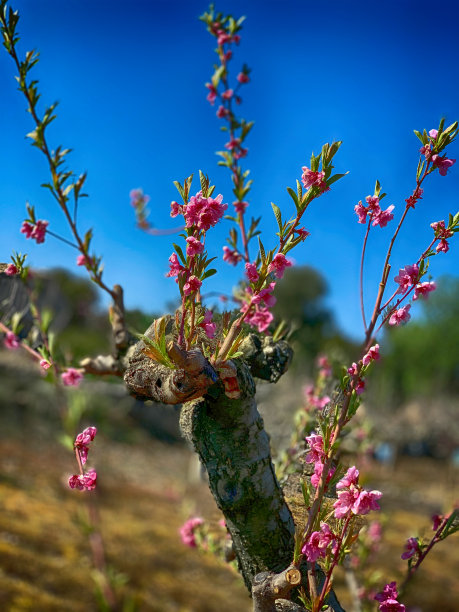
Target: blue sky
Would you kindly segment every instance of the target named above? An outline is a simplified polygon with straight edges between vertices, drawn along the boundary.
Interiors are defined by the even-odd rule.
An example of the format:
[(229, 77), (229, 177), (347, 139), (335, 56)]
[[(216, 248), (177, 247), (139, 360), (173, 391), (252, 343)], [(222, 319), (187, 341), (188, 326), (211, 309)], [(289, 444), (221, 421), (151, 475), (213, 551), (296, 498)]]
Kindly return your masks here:
[[(233, 79), (244, 62), (252, 68), (251, 83), (244, 88), (241, 115), (256, 124), (246, 142), (250, 153), (243, 163), (254, 179), (249, 212), (261, 217), (264, 245), (273, 247), (276, 226), (269, 202), (276, 202), (287, 216), (294, 211), (285, 187), (294, 185), (313, 150), (317, 153), (325, 141), (342, 140), (343, 145), (335, 160), (336, 171), (350, 173), (310, 207), (304, 220), (311, 237), (291, 254), (297, 263), (317, 267), (330, 285), (327, 303), (333, 308), (342, 330), (358, 339), (362, 334), (358, 289), (358, 271), (364, 228), (358, 224), (352, 207), (372, 191), (377, 178), (388, 195), (383, 204), (395, 204), (396, 220), (414, 187), (419, 145), (412, 129), (435, 128), (443, 115), (450, 123), (459, 118), (458, 39), (454, 28), (459, 16), (459, 3), (446, 0), (436, 12), (427, 1), (333, 2), (234, 0), (217, 2), (217, 10), (247, 17), (231, 66)], [(228, 171), (217, 166), (215, 153), (226, 141), (213, 107), (208, 104), (204, 84), (212, 76), (215, 42), (197, 17), (208, 7), (204, 1), (159, 1), (17, 0), (11, 5), (20, 11), (21, 51), (38, 48), (42, 58), (35, 71), (45, 104), (59, 100), (58, 118), (49, 130), (49, 143), (72, 148), (68, 166), (77, 173), (88, 170), (87, 191), (91, 197), (82, 201), (79, 214), (81, 230), (94, 227), (93, 249), (104, 257), (106, 282), (124, 285), (127, 306), (158, 312), (177, 295), (176, 283), (164, 277), (173, 238), (169, 236), (150, 237), (137, 230), (128, 194), (131, 188), (142, 187), (151, 197), (151, 217), (156, 227), (173, 227), (176, 221), (169, 217), (170, 203), (178, 195), (172, 182), (203, 169), (229, 204), (233, 199)], [(35, 206), (38, 217), (49, 220), (52, 231), (69, 236), (63, 216), (41, 183), (49, 181), (45, 160), (23, 137), (33, 128), (20, 93), (16, 89), (13, 63), (2, 48), (0, 55), (0, 131), (2, 139), (0, 158), (0, 259), (7, 262), (12, 249), (27, 252), (33, 267), (65, 266), (76, 272), (75, 251), (50, 238), (43, 246), (25, 240), (19, 232), (27, 200)], [(457, 211), (458, 164), (444, 178), (435, 173), (426, 183), (424, 197), (410, 217), (394, 253), (392, 278), (403, 265), (413, 263), (431, 239), (430, 223)], [(392, 226), (371, 231), (365, 273), (368, 310), (375, 295)], [(242, 273), (220, 261), (220, 273), (207, 282), (207, 291), (228, 292)], [(453, 244), (450, 253), (433, 258), (432, 275), (457, 274), (457, 246)], [(209, 235), (209, 251), (220, 257), (230, 222), (224, 222)], [(449, 157), (459, 157), (458, 144), (450, 148)]]

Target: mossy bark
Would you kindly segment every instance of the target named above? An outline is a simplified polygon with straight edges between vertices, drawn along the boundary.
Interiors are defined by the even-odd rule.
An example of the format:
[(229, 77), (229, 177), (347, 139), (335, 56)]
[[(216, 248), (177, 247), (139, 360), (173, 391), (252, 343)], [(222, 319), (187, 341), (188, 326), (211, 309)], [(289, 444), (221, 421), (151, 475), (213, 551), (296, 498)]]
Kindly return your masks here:
[(282, 571), (291, 561), (295, 526), (293, 519), (276, 478), (271, 459), (269, 440), (255, 402), (255, 385), (247, 364), (238, 363), (238, 379), (241, 395), (240, 399), (228, 399), (221, 388), (213, 389), (214, 393), (187, 403), (183, 406), (181, 416), (181, 428), (184, 435), (194, 447), (207, 471), (209, 478), (209, 486), (219, 507), (225, 516), (227, 526), (232, 537), (235, 551), (246, 585), (250, 589), (255, 575), (262, 571)]

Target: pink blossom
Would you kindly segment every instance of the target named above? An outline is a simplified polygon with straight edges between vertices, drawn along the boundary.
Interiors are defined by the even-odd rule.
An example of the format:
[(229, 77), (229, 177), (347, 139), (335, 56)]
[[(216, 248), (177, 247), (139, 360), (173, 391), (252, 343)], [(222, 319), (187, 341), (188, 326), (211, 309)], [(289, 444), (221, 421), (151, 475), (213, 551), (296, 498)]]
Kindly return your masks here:
[(413, 193), (409, 198), (405, 200), (407, 204), (408, 207), (410, 207), (414, 208), (416, 203), (420, 199), (422, 199), (423, 191), (424, 190), (417, 186)]
[(372, 543), (375, 544), (379, 543), (382, 538), (382, 526), (380, 522), (378, 521), (372, 521), (369, 526), (368, 529), (368, 536)]
[(274, 272), (275, 276), (278, 278), (282, 278), (286, 268), (292, 266), (292, 262), (287, 259), (283, 253), (277, 253), (272, 261), (268, 267), (268, 273)]
[(183, 206), (179, 205), (178, 202), (174, 201), (172, 201), (171, 204), (171, 209), (170, 216), (174, 218), (175, 216), (176, 218), (179, 214), (183, 214)]
[(254, 310), (252, 310), (246, 318), (246, 322), (254, 327), (256, 327), (260, 333), (266, 331), (274, 318), (271, 312), (266, 308), (256, 306)]
[(49, 223), (48, 221), (39, 220), (33, 225), (28, 222), (24, 221), (21, 228), (21, 233), (25, 234), (27, 238), (31, 238), (35, 240), (39, 244), (44, 243), (46, 233), (46, 229)]
[(45, 359), (41, 359), (43, 360), (40, 360), (39, 364), (45, 371), (49, 369), (51, 367), (51, 363), (47, 360)]
[(226, 100), (230, 100), (234, 94), (233, 89), (228, 89), (221, 94), (222, 99)]
[(93, 264), (93, 263), (92, 259), (87, 256), (88, 255), (81, 254), (77, 256), (76, 262), (78, 266), (84, 266), (88, 268), (90, 268)]
[(215, 87), (210, 83), (206, 83), (205, 85), (209, 90), (209, 92), (206, 99), (208, 100), (211, 105), (213, 105), (217, 96), (217, 91)]
[(191, 197), (189, 203), (186, 205), (184, 214), (186, 221), (186, 226), (190, 227), (194, 225), (205, 232), (211, 227), (215, 226), (223, 216), (228, 204), (222, 204), (223, 195), (219, 194), (215, 199), (210, 197), (204, 198), (200, 190), (196, 195)]
[(432, 152), (432, 148), (430, 143), (427, 144), (420, 148), (420, 153), (426, 157), (426, 159), (429, 159), (431, 155)]
[(419, 274), (419, 269), (417, 263), (412, 265), (408, 265), (404, 268), (399, 270), (399, 275), (394, 278), (395, 282), (399, 284), (399, 288), (396, 293), (405, 293), (409, 287), (415, 284), (418, 278)]
[(130, 203), (134, 208), (143, 207), (150, 201), (150, 196), (146, 195), (141, 188), (137, 188), (130, 191), (130, 197), (131, 201)]
[(298, 236), (303, 242), (310, 234), (310, 232), (308, 231), (303, 227), (302, 228), (294, 229), (294, 233), (298, 234)]
[(405, 612), (405, 606), (397, 601), (398, 594), (395, 581), (385, 586), (383, 592), (378, 593), (374, 598), (376, 600), (380, 602), (379, 609), (380, 612)]
[(275, 282), (271, 282), (268, 286), (262, 289), (254, 295), (252, 299), (252, 303), (257, 304), (263, 302), (268, 309), (274, 306), (276, 302), (276, 298), (271, 294), (274, 290), (275, 286)]
[(320, 370), (320, 375), (326, 377), (327, 377), (331, 376), (332, 372), (331, 365), (326, 355), (319, 355), (317, 358), (317, 364)]
[(196, 238), (192, 236), (186, 238), (187, 245), (186, 252), (187, 256), (189, 257), (193, 257), (197, 254), (201, 253), (204, 249), (204, 245)]
[(372, 225), (375, 226), (379, 225), (382, 228), (386, 226), (388, 222), (392, 220), (395, 216), (391, 213), (395, 206), (391, 205), (384, 211), (380, 210), (379, 213), (374, 214), (372, 221)]
[(247, 83), (251, 80), (250, 79), (249, 75), (243, 72), (240, 72), (236, 77), (238, 82), (242, 84)]
[(302, 177), (303, 186), (307, 189), (314, 186), (318, 187), (321, 193), (329, 190), (329, 189), (324, 179), (326, 173), (311, 170), (306, 166), (301, 168), (303, 172)]
[(181, 265), (179, 261), (176, 253), (172, 253), (172, 254), (169, 258), (170, 271), (166, 274), (166, 277), (176, 277), (181, 273), (185, 271), (185, 268)]
[(337, 483), (336, 488), (338, 490), (349, 487), (352, 485), (357, 485), (359, 477), (359, 471), (354, 465), (348, 469), (346, 473), (341, 480)]
[(203, 328), (208, 338), (212, 339), (215, 335), (216, 329), (216, 323), (212, 323), (213, 314), (211, 310), (206, 310), (203, 321), (198, 325)]
[(318, 461), (322, 461), (325, 457), (323, 437), (315, 433), (313, 433), (305, 438), (305, 439), (309, 447), (309, 451), (305, 458), (305, 463), (314, 463)]
[(436, 285), (435, 282), (431, 281), (432, 282), (424, 282), (416, 285), (415, 289), (415, 293), (413, 297), (413, 301), (417, 300), (419, 297), (423, 297), (427, 299), (430, 292), (434, 291), (436, 289)]
[(12, 350), (17, 349), (20, 345), (20, 340), (13, 332), (9, 331), (7, 331), (4, 340), (4, 345), (6, 349)]
[(179, 531), (181, 538), (183, 544), (189, 547), (194, 548), (196, 547), (196, 541), (195, 532), (198, 527), (204, 523), (203, 519), (198, 517), (194, 517), (189, 519), (181, 526)]
[(386, 600), (380, 604), (379, 609), (380, 612), (405, 612), (406, 609), (404, 605), (399, 603), (397, 600), (389, 599)]
[(18, 274), (19, 270), (15, 265), (11, 263), (12, 264), (8, 264), (5, 269), (4, 272), (7, 276), (13, 276), (17, 274)]
[(322, 397), (316, 396), (315, 396), (311, 399), (311, 403), (313, 406), (319, 410), (323, 410), (325, 407), (331, 400), (330, 396), (326, 395)]
[(457, 161), (454, 159), (447, 159), (446, 155), (441, 157), (435, 153), (432, 157), (433, 166), (438, 168), (441, 176), (446, 176), (448, 169)]
[(230, 114), (228, 109), (227, 109), (222, 105), (221, 104), (217, 110), (216, 115), (219, 118), (223, 118)]
[(385, 601), (388, 599), (397, 599), (398, 593), (396, 587), (396, 582), (394, 581), (385, 586), (382, 592), (377, 594), (374, 599), (381, 602)]
[(222, 30), (220, 30), (218, 34), (217, 42), (219, 46), (221, 46), (232, 41), (232, 38), (229, 34)]
[(96, 488), (97, 480), (97, 474), (95, 470), (90, 470), (84, 474), (78, 475), (74, 475), (70, 477), (68, 483), (70, 488), (74, 489), (75, 488), (79, 490), (86, 490), (90, 491)]
[(241, 214), (243, 214), (248, 206), (248, 202), (244, 201), (237, 201), (233, 203), (236, 213)]
[(371, 196), (369, 195), (365, 198), (368, 205), (368, 211), (371, 212), (378, 213), (380, 212), (380, 208), (379, 201), (380, 203), (379, 197), (375, 196)]
[(336, 518), (342, 518), (347, 515), (352, 511), (353, 507), (359, 496), (359, 490), (356, 486), (352, 485), (348, 489), (340, 490), (338, 493), (338, 500), (332, 505), (335, 509), (334, 513)]
[(238, 138), (233, 138), (235, 137), (231, 138), (229, 142), (224, 145), (225, 147), (226, 148), (231, 151), (238, 148), (240, 145), (240, 139)]
[(362, 204), (362, 201), (359, 201), (359, 202), (354, 208), (355, 213), (358, 215), (359, 219), (358, 218), (358, 223), (362, 224), (366, 223), (366, 219), (368, 212), (367, 208)]
[(337, 545), (335, 536), (327, 523), (321, 522), (321, 531), (313, 532), (310, 536), (308, 542), (303, 545), (302, 552), (310, 563), (314, 563), (317, 559), (326, 557), (326, 550), (332, 543), (335, 550)]
[(389, 319), (389, 325), (398, 325), (407, 323), (410, 320), (411, 316), (409, 312), (411, 305), (409, 304), (399, 309), (394, 310)]
[(363, 365), (367, 365), (372, 362), (371, 361), (380, 359), (379, 348), (379, 344), (374, 344), (376, 345), (372, 346), (362, 359), (362, 361)]
[(436, 247), (437, 254), (439, 252), (444, 252), (444, 253), (448, 252), (449, 248), (449, 244), (446, 240), (442, 238)]
[(20, 232), (24, 234), (25, 234), (26, 238), (28, 239), (32, 237), (32, 235), (34, 228), (33, 224), (30, 223), (26, 221), (24, 221), (21, 227), (21, 228)]
[(69, 368), (61, 374), (61, 379), (64, 386), (73, 386), (77, 387), (80, 383), (83, 378), (83, 374), (78, 370), (74, 368)]
[(365, 382), (363, 379), (359, 378), (356, 383), (354, 387), (354, 389), (357, 395), (358, 395), (362, 394), (365, 388)]
[(196, 293), (202, 285), (202, 281), (198, 279), (195, 275), (191, 275), (188, 279), (183, 288), (183, 291), (184, 295), (188, 295)]
[(247, 148), (243, 148), (239, 146), (239, 150), (234, 152), (233, 153), (234, 159), (238, 159), (242, 158), (246, 156), (248, 152), (248, 150)]
[(89, 445), (94, 439), (97, 432), (97, 428), (92, 426), (87, 428), (81, 433), (76, 436), (74, 443), (74, 448), (78, 450), (80, 457), (80, 459), (83, 466), (86, 463), (89, 449)]
[(351, 366), (347, 369), (348, 374), (352, 376), (356, 376), (358, 373), (358, 367), (356, 362), (353, 362)]
[(245, 266), (247, 278), (248, 278), (250, 282), (255, 283), (259, 280), (259, 276), (256, 265), (255, 263), (246, 263)]
[(429, 135), (434, 141), (437, 137), (438, 135), (438, 130), (434, 129), (432, 129), (429, 131)]
[[(321, 479), (324, 466), (321, 461), (316, 461), (314, 469), (314, 473), (311, 477), (311, 484), (317, 488)], [(326, 484), (328, 484), (336, 471), (336, 467), (331, 467), (327, 475)]]
[(368, 513), (372, 510), (379, 510), (380, 508), (379, 504), (376, 501), (382, 497), (382, 492), (376, 490), (370, 491), (362, 490), (359, 495), (354, 504), (352, 508), (352, 513), (357, 514), (364, 515)]
[(420, 549), (419, 543), (417, 538), (413, 537), (411, 537), (406, 541), (405, 546), (405, 550), (400, 557), (404, 560), (410, 559), (412, 557), (421, 550)]
[(233, 250), (226, 246), (224, 246), (223, 249), (224, 254), (223, 255), (223, 260), (232, 265), (237, 265), (237, 264), (242, 258), (242, 256), (235, 250)]

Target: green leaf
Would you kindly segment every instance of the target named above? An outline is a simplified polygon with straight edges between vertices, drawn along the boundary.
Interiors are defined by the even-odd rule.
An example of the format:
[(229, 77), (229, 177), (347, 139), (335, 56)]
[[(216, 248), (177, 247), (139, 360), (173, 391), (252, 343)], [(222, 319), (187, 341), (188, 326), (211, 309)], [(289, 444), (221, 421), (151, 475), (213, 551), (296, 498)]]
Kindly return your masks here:
[(424, 146), (425, 145), (427, 144), (424, 139), (422, 134), (419, 131), (415, 130), (414, 131), (415, 134)]
[(282, 223), (281, 212), (278, 206), (271, 202), (271, 205), (277, 221), (280, 233), (281, 235), (282, 233), (283, 225)]
[(258, 238), (259, 246), (259, 250), (261, 258), (263, 264), (265, 264), (266, 260), (266, 256), (264, 247), (260, 238)]
[(300, 206), (297, 194), (296, 194), (292, 188), (288, 187), (287, 186), (287, 191), (291, 197), (295, 204), (297, 211), (300, 209)]
[(186, 259), (180, 246), (174, 243), (173, 242), (173, 246), (179, 257), (183, 265), (186, 266)]
[(330, 177), (327, 182), (327, 186), (329, 186), (331, 185), (348, 174), (350, 172), (345, 172), (347, 173), (336, 174)]
[(204, 280), (216, 274), (218, 270), (214, 269), (209, 269), (203, 274), (200, 280)]

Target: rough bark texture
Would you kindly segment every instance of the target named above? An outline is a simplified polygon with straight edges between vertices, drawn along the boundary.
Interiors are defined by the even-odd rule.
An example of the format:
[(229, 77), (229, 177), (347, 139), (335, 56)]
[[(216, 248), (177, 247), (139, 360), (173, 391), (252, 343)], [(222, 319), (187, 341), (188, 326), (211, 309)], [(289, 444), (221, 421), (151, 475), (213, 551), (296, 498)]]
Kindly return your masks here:
[(270, 453), (269, 439), (263, 427), (263, 421), (257, 409), (255, 399), (255, 385), (247, 365), (239, 361), (238, 366), (238, 378), (241, 397), (236, 400), (227, 399), (222, 388), (216, 388), (214, 397), (208, 396), (183, 405), (181, 416), (181, 428), (184, 435), (193, 446), (208, 471), (209, 485), (218, 505), (224, 514), (228, 528), (232, 537), (236, 554), (246, 585), (250, 589), (254, 576), (261, 571), (280, 571), (289, 565), (293, 548), (294, 528), (293, 520), (275, 476)]

